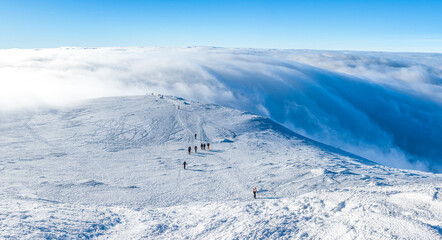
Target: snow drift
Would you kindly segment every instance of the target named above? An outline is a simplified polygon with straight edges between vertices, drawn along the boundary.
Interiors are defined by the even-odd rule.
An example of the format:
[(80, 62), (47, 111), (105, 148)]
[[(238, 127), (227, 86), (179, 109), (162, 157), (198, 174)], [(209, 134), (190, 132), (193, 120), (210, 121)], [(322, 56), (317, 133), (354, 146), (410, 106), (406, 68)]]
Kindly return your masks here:
[(152, 92), (182, 96), (190, 99), (223, 105), (264, 115), (305, 136), (351, 152), (389, 166), (442, 172), (442, 85), (442, 54), (426, 54), (343, 52), (201, 48), (166, 49), (162, 48), (106, 48), (96, 49), (63, 48), (59, 49), (25, 50), (0, 50), (0, 108), (6, 110), (44, 105), (62, 105), (73, 101), (106, 96), (131, 95)]

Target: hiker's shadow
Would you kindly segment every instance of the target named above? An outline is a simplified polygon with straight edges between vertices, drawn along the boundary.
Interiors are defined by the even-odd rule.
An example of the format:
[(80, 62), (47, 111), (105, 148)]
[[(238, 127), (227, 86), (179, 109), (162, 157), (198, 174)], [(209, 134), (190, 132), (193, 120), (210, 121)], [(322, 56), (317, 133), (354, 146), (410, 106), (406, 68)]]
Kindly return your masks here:
[(218, 153), (221, 152), (225, 152), (222, 150), (207, 150), (205, 151)]
[(205, 170), (197, 169), (187, 169), (189, 168), (185, 169), (189, 171), (202, 172), (207, 172)]
[(255, 199), (281, 199), (278, 197), (258, 197)]
[(276, 197), (264, 196), (259, 196), (260, 193), (269, 193), (269, 190), (265, 189), (261, 189), (263, 190), (259, 190), (257, 194), (257, 198), (255, 199), (280, 199), (280, 197)]
[(211, 153), (207, 153), (199, 152), (194, 154), (196, 154), (196, 156), (201, 157), (209, 156), (210, 154), (210, 156), (215, 154)]

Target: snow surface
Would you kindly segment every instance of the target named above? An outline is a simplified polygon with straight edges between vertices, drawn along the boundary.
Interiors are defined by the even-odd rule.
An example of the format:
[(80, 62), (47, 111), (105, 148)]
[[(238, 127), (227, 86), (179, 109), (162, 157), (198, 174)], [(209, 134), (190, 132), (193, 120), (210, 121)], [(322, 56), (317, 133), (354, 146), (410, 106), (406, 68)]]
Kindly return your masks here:
[[(2, 113), (0, 122), (0, 238), (13, 239), (57, 238), (66, 239), (96, 238), (101, 239), (372, 239), (442, 239), (442, 175), (385, 167), (359, 157), (300, 136), (264, 117), (215, 105), (198, 103), (171, 96), (146, 95), (141, 96), (95, 99), (80, 105), (23, 112)], [(200, 146), (200, 142), (211, 142), (210, 149), (187, 154), (187, 146)], [(259, 189), (257, 200), (252, 197), (253, 186)], [(182, 164), (186, 160), (189, 169), (184, 170)]]

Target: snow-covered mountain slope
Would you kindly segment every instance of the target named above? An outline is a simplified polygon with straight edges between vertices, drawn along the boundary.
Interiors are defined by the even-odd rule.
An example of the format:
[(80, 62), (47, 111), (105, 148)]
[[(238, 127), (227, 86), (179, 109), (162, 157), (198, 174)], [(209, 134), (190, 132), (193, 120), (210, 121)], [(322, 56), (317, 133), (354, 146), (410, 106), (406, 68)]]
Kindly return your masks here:
[[(264, 117), (214, 105), (201, 104), (174, 97), (146, 96), (103, 98), (89, 101), (79, 106), (29, 112), (2, 113), (0, 122), (0, 238), (56, 238), (71, 239), (96, 237), (102, 239), (263, 239), (352, 239), (357, 238), (384, 239), (399, 238), (422, 239), (442, 239), (442, 175), (389, 168), (302, 137)], [(200, 143), (210, 143), (210, 150), (200, 150)], [(198, 152), (187, 153), (187, 147), (198, 146)], [(253, 199), (252, 187), (259, 189), (257, 199)], [(185, 171), (181, 164), (185, 161), (189, 164)]]

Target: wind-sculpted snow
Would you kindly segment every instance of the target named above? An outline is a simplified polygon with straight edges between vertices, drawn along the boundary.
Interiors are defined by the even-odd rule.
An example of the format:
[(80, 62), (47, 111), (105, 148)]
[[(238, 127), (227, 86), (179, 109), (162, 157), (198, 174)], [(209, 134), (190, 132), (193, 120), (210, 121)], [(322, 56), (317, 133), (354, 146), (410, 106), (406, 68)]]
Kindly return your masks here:
[[(271, 239), (442, 239), (442, 174), (390, 168), (303, 137), (265, 117), (216, 105), (198, 103), (171, 96), (144, 95), (94, 99), (78, 105), (4, 114), (0, 120), (0, 239)], [(187, 146), (198, 146), (202, 143), (210, 143), (210, 149), (187, 153)], [(253, 199), (252, 187), (258, 187), (257, 199)], [(185, 170), (182, 165), (185, 160), (188, 164)]]
[(343, 149), (388, 166), (442, 172), (442, 78), (442, 54), (311, 51), (198, 48), (168, 49), (158, 48), (113, 48), (93, 49), (64, 48), (37, 50), (0, 50), (0, 108), (9, 110), (21, 107), (31, 107), (43, 105), (62, 105), (77, 100), (109, 96), (142, 94), (149, 92), (175, 95), (204, 102), (213, 103), (248, 111), (266, 116), (301, 134), (324, 143)]

